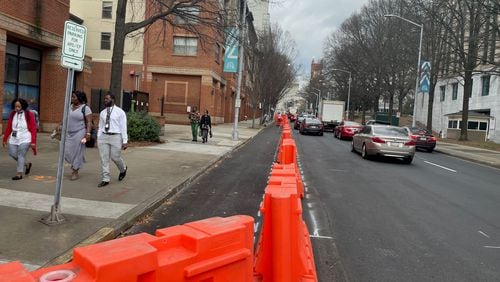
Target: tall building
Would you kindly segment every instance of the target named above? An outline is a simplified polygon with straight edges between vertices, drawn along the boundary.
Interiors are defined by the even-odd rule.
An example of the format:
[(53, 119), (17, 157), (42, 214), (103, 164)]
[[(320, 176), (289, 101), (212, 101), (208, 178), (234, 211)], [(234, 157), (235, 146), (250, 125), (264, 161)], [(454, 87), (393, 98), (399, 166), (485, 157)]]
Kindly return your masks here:
[(248, 0), (248, 6), (253, 16), (254, 20), (254, 27), (257, 34), (266, 31), (270, 28), (270, 21), (269, 4), (269, 0)]

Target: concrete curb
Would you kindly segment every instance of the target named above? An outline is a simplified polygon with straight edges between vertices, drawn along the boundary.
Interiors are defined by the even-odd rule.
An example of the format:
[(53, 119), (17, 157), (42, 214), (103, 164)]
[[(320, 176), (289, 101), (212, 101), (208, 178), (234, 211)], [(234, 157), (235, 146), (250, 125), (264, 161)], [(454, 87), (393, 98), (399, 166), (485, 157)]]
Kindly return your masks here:
[(266, 127), (260, 127), (256, 134), (243, 141), (232, 149), (217, 158), (189, 177), (179, 184), (166, 191), (164, 190), (157, 193), (153, 196), (139, 204), (131, 210), (113, 222), (108, 226), (103, 227), (79, 243), (75, 245), (65, 252), (49, 261), (40, 267), (41, 268), (67, 263), (72, 260), (73, 253), (73, 249), (77, 247), (81, 247), (113, 239), (117, 237), (123, 232), (129, 228), (139, 219), (145, 215), (151, 213), (165, 201), (171, 198), (186, 187), (192, 182), (212, 168), (218, 163), (248, 143), (261, 133)]
[(495, 168), (500, 169), (500, 164), (492, 163), (493, 162), (484, 161), (478, 158), (474, 158), (462, 155), (456, 154), (456, 153), (445, 150), (440, 149), (436, 149), (433, 151), (447, 155), (464, 160), (479, 164), (484, 165)]

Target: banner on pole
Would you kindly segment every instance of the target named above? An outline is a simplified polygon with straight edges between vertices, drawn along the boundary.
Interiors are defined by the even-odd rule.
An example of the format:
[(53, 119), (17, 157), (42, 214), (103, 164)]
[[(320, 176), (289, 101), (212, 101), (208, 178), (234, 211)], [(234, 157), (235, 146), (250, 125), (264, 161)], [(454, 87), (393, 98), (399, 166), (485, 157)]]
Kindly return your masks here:
[(420, 92), (429, 92), (430, 90), (430, 74), (431, 66), (430, 62), (426, 61), (423, 61), (421, 65), (421, 70), (420, 81), (419, 86)]
[(235, 27), (231, 27), (226, 29), (226, 42), (224, 58), (224, 72), (234, 73), (238, 71), (238, 64), (239, 46), (238, 42), (239, 34), (239, 29)]

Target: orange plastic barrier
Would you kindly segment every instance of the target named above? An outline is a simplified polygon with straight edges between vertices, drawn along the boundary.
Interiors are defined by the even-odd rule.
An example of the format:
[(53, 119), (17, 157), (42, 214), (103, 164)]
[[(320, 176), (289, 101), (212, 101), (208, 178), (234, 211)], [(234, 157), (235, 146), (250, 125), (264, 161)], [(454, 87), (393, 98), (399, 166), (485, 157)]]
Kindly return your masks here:
[(294, 177), (295, 179), (296, 184), (297, 188), (297, 192), (301, 198), (304, 198), (304, 195), (305, 191), (304, 186), (300, 172), (297, 165), (295, 163), (291, 164), (274, 164), (271, 171), (270, 175), (270, 179), (274, 177)]
[(317, 278), (312, 250), (308, 232), (305, 224), (302, 219), (302, 210), (300, 200), (296, 191), (282, 186), (274, 185), (268, 185), (266, 188), (265, 196), (260, 210), (264, 217), (263, 226), (260, 235), (255, 256), (254, 271), (254, 275), (255, 281), (317, 281)]
[[(74, 258), (71, 263), (40, 269), (30, 273), (25, 270), (23, 266), (18, 263), (11, 263), (4, 265), (0, 265), (0, 281), (38, 281), (43, 276), (61, 270), (72, 271), (76, 276), (72, 281), (115, 282), (140, 282), (175, 281), (234, 281), (236, 276), (238, 281), (252, 281), (253, 241), (253, 217), (239, 215), (226, 218), (211, 218), (178, 226), (157, 230), (156, 236), (143, 233), (84, 247), (74, 249)], [(48, 281), (60, 281), (60, 279)]]

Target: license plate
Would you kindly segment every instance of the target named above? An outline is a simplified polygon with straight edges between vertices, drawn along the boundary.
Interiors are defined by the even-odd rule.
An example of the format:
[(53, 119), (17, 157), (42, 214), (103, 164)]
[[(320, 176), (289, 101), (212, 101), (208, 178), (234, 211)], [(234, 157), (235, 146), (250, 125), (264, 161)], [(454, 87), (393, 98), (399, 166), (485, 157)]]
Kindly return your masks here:
[(402, 143), (398, 142), (387, 142), (387, 145), (390, 147), (402, 147)]
[(428, 140), (427, 139), (426, 137), (420, 137), (419, 140), (424, 141)]
[(317, 126), (309, 126), (312, 128), (317, 128)]

